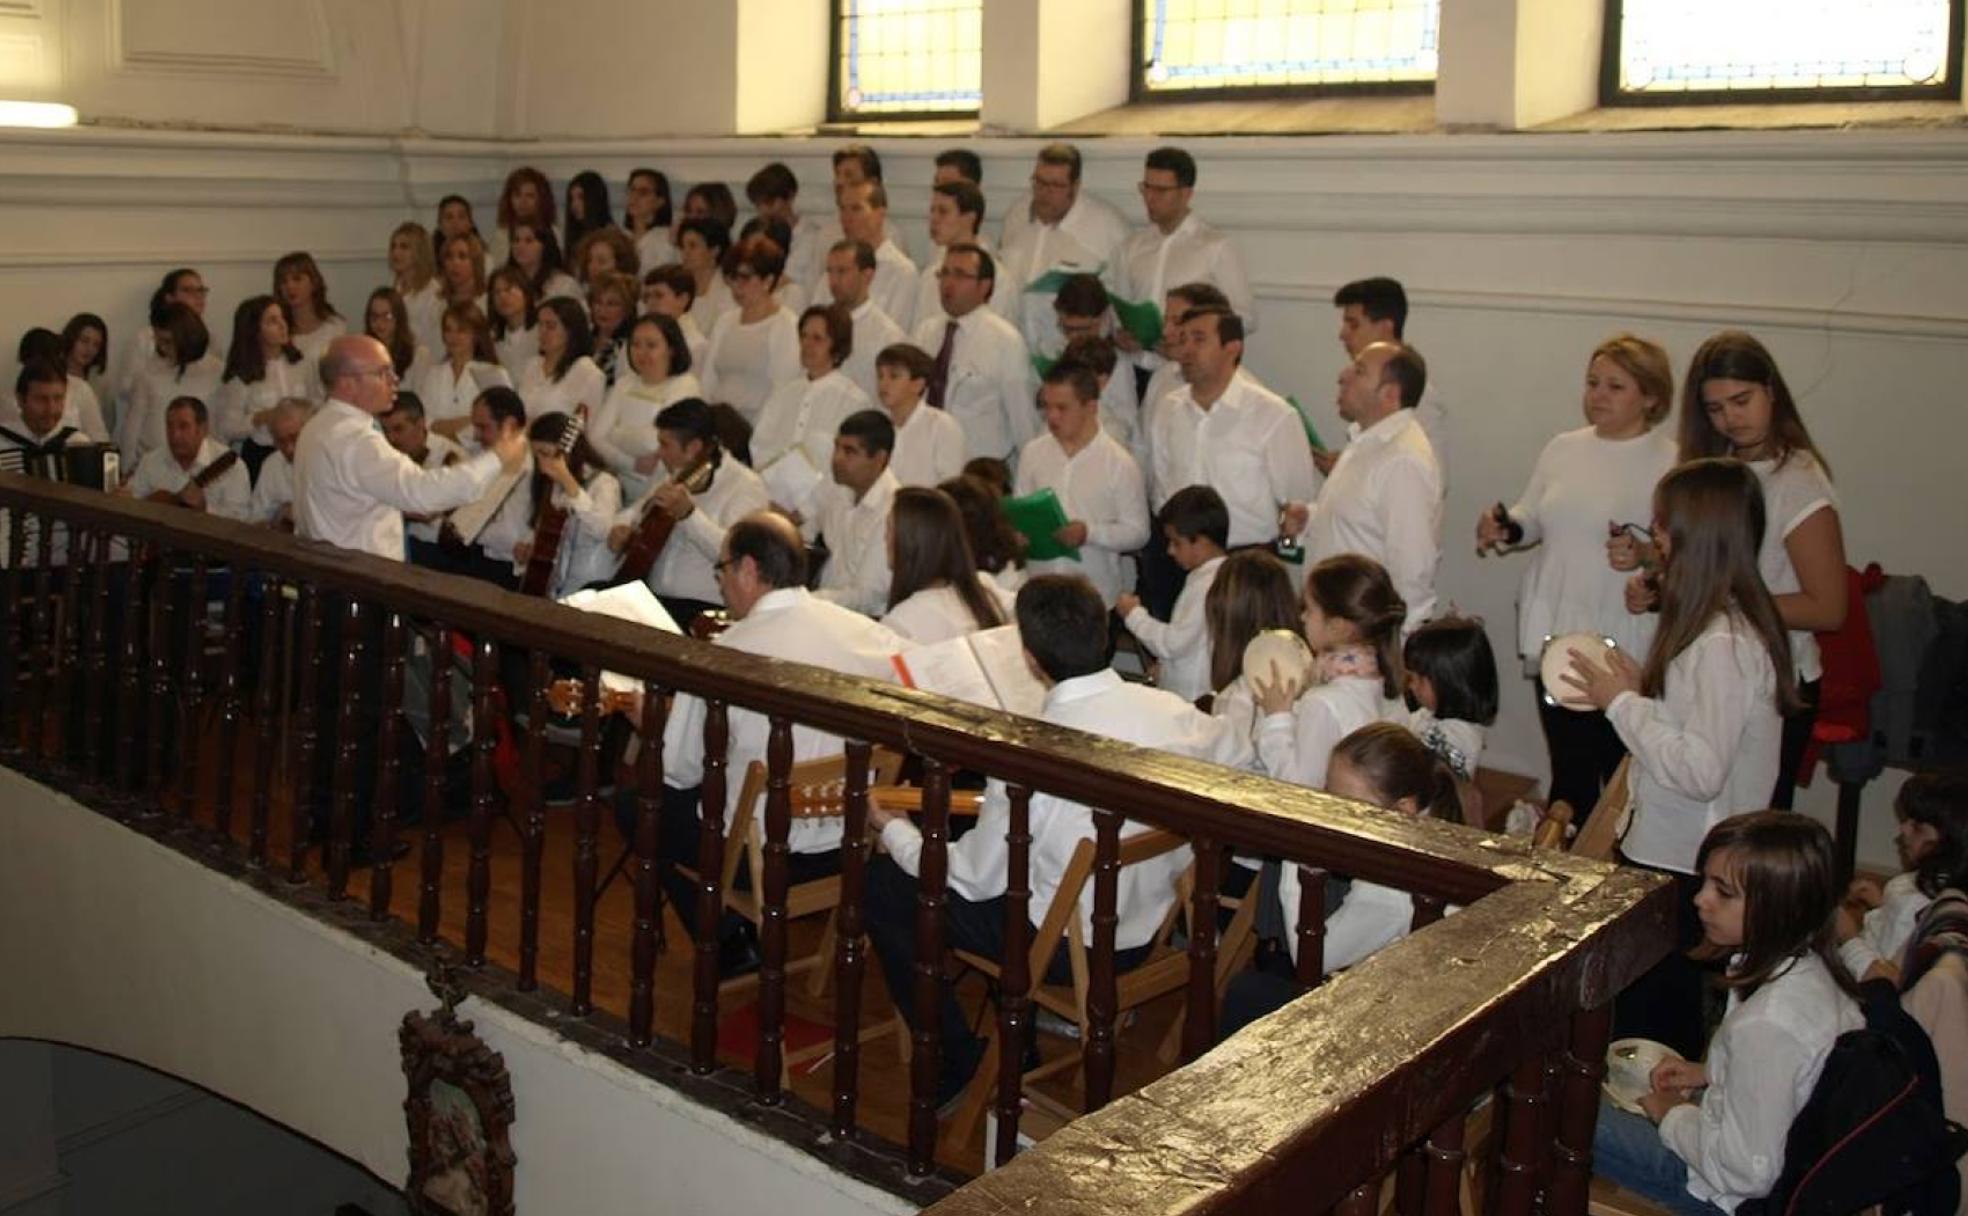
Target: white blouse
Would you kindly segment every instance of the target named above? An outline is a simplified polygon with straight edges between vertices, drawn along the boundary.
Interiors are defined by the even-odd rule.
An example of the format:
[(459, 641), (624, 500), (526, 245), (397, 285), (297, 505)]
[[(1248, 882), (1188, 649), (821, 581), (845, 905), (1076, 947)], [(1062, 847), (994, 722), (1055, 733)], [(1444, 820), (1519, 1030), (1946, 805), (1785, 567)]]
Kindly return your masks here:
[[(1758, 560), (1759, 569), (1772, 596), (1796, 593), (1803, 588), (1785, 543), (1791, 533), (1819, 510), (1837, 510), (1837, 496), (1823, 466), (1807, 451), (1792, 452), (1780, 465), (1774, 460), (1753, 461), (1749, 465), (1762, 483), (1766, 509), (1766, 525)], [(1796, 629), (1788, 634), (1791, 655), (1799, 682), (1815, 681), (1822, 675), (1820, 651), (1814, 632)]]
[(252, 416), (288, 398), (319, 400), (322, 395), (313, 369), (319, 366), (304, 360), (290, 363), (283, 357), (275, 357), (267, 363), (264, 376), (252, 384), (238, 379), (225, 380), (216, 388), (210, 411), (211, 433), (222, 442), (233, 443), (248, 440), (262, 447), (273, 447), (272, 436), (266, 427), (252, 424)]
[(439, 280), (434, 277), (420, 289), (402, 293), (414, 341), (421, 346), (433, 350), (443, 349), (441, 322), (446, 303)]
[(709, 288), (693, 297), (693, 302), (686, 315), (693, 321), (701, 332), (708, 333), (713, 330), (718, 319), (726, 312), (733, 311), (738, 307), (722, 274), (715, 274)]
[(194, 397), (210, 405), (215, 399), (224, 365), (217, 356), (208, 354), (203, 358), (186, 366), (180, 371), (175, 365), (159, 362), (140, 371), (133, 389), (130, 408), (123, 419), (117, 435), (117, 443), (125, 460), (134, 466), (147, 452), (165, 447), (165, 414), (171, 400), (181, 396)]
[(348, 331), (346, 323), (341, 317), (327, 317), (313, 331), (304, 334), (295, 329), (290, 333), (290, 342), (302, 353), (304, 363), (317, 364), (329, 345), (337, 338), (344, 336)]
[(633, 237), (638, 256), (639, 267), (643, 274), (662, 265), (677, 262), (677, 254), (667, 228), (662, 225), (655, 225), (640, 235)]
[[(979, 624), (954, 587), (943, 585), (920, 589), (890, 609), (880, 622), (914, 644), (925, 645), (967, 635), (992, 626)], [(984, 594), (998, 605), (1005, 623), (1014, 623), (1015, 595), (1004, 591), (987, 578), (979, 576), (977, 582)]]
[(1405, 724), (1407, 712), (1402, 700), (1386, 697), (1380, 676), (1341, 675), (1304, 693), (1290, 710), (1268, 715), (1260, 720), (1257, 753), (1264, 770), (1275, 778), (1316, 789), (1324, 789), (1332, 749), (1351, 732), (1379, 720)]
[(582, 356), (568, 366), (557, 381), (548, 379), (542, 356), (535, 355), (527, 364), (517, 383), (517, 390), (525, 403), (527, 420), (531, 421), (548, 413), (559, 412), (572, 416), (577, 405), (588, 405), (591, 416), (607, 400), (604, 376), (590, 358)]
[[(570, 511), (562, 534), (547, 595), (555, 600), (613, 575), (621, 557), (608, 547), (607, 539), (621, 505), (621, 488), (613, 475), (604, 472), (593, 474), (578, 496), (570, 499), (558, 483), (552, 487), (551, 499), (554, 506)], [(527, 563), (514, 561), (514, 574), (523, 575)]]
[(589, 422), (586, 435), (595, 452), (621, 482), (624, 498), (632, 502), (640, 498), (663, 473), (660, 467), (647, 474), (636, 471), (636, 459), (656, 454), (659, 438), (654, 422), (662, 410), (678, 401), (702, 395), (703, 391), (695, 374), (685, 372), (652, 385), (635, 375), (618, 380)]
[(474, 360), (468, 363), (461, 373), (455, 373), (449, 358), (428, 365), (416, 383), (416, 392), (424, 408), (427, 421), (432, 423), (457, 418), (468, 418), (472, 404), (486, 389), (496, 386), (512, 387), (512, 380), (506, 369), (498, 364)]
[(757, 322), (745, 322), (736, 308), (721, 315), (713, 327), (701, 377), (708, 400), (731, 403), (749, 423), (756, 421), (773, 387), (801, 374), (796, 314), (782, 307)]
[[(817, 473), (828, 474), (834, 441), (841, 421), (853, 413), (873, 407), (870, 399), (837, 368), (814, 380), (802, 375), (778, 384), (767, 398), (756, 419), (750, 446), (755, 468), (763, 470), (796, 446)], [(781, 504), (797, 508), (799, 504)]]

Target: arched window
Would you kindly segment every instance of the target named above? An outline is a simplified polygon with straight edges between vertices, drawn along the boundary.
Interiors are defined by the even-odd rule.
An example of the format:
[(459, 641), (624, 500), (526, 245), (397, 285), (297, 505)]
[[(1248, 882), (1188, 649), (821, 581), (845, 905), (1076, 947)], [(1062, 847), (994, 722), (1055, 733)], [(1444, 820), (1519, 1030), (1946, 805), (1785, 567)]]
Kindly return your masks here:
[(833, 0), (829, 117), (833, 121), (869, 118), (950, 117), (977, 114), (982, 100), (982, 0)]
[(1136, 0), (1133, 91), (1136, 100), (1175, 99), (1232, 92), (1242, 96), (1261, 93), (1426, 92), (1432, 89), (1437, 70), (1440, 0)]
[(1963, 0), (1608, 0), (1601, 100), (1609, 104), (1952, 98), (1961, 96)]

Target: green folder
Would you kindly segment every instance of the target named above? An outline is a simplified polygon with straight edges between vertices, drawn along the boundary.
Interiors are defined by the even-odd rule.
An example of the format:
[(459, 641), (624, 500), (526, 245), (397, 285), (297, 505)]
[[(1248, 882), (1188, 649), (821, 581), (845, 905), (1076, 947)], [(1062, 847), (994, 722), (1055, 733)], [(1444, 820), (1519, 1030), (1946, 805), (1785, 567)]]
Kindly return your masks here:
[(1072, 264), (1066, 264), (1050, 269), (1037, 277), (1024, 287), (1024, 292), (1033, 294), (1056, 295), (1068, 278), (1078, 275), (1087, 274), (1098, 276), (1105, 270), (1104, 262), (1090, 269)]
[(1110, 295), (1110, 304), (1121, 325), (1133, 335), (1144, 349), (1152, 350), (1162, 341), (1163, 319), (1160, 307), (1152, 301), (1132, 302)]
[(1033, 353), (1030, 358), (1031, 365), (1039, 378), (1043, 380), (1058, 362), (1057, 358), (1051, 358), (1039, 353)]
[(1054, 534), (1070, 522), (1055, 492), (1047, 488), (1025, 496), (1008, 498), (1003, 501), (1004, 511), (1014, 528), (1028, 540), (1026, 555), (1030, 560), (1080, 559), (1078, 547), (1064, 546), (1054, 539)]
[(1323, 451), (1327, 448), (1323, 443), (1308, 412), (1295, 396), (1287, 395), (1286, 399), (1297, 413), (1311, 447), (1316, 450)]

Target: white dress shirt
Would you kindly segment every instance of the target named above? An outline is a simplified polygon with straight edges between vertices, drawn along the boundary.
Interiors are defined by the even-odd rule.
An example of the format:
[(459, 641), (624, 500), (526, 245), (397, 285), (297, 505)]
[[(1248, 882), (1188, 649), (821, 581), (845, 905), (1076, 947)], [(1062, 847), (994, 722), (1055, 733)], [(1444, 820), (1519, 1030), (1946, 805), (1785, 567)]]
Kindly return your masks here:
[[(548, 597), (557, 600), (593, 583), (611, 577), (621, 557), (607, 547), (607, 539), (621, 509), (621, 488), (616, 478), (607, 472), (593, 473), (578, 495), (570, 498), (558, 483), (551, 489), (551, 505), (569, 512), (555, 556), (554, 572), (549, 583)], [(514, 561), (514, 575), (524, 575), (526, 563)], [(530, 543), (534, 538), (530, 532), (525, 538)]]
[(809, 216), (798, 216), (791, 226), (790, 247), (787, 251), (783, 279), (785, 286), (796, 290), (801, 299), (811, 299), (811, 285), (817, 278), (824, 278), (825, 259), (831, 244), (825, 240), (825, 224), (819, 219)]
[(1134, 450), (1140, 428), (1139, 407), (1135, 380), (1129, 364), (1121, 361), (1102, 387), (1098, 403), (1102, 429), (1130, 451)]
[[(427, 441), (423, 460), (418, 467), (429, 470), (451, 467), (464, 461), (470, 454), (460, 443), (434, 432), (427, 432)], [(437, 543), (443, 520), (438, 518), (427, 520), (405, 521), (406, 535), (429, 543)]]
[[(928, 258), (919, 269), (913, 323), (918, 326), (931, 319), (947, 319), (941, 300), (939, 272), (942, 268), (948, 246), (931, 244)], [(992, 309), (1016, 324), (1017, 293), (1005, 279), (1005, 272), (1000, 264), (997, 272), (998, 282), (989, 303)], [(996, 253), (989, 239), (980, 235), (966, 242), (977, 245), (996, 258)]]
[(485, 557), (494, 561), (511, 563), (514, 559), (514, 548), (520, 541), (529, 541), (533, 535), (533, 479), (537, 468), (530, 446), (522, 462), (519, 479), (504, 492), (492, 516), (478, 532), (472, 543)]
[[(745, 516), (770, 506), (766, 489), (757, 474), (735, 459), (722, 459), (705, 493), (692, 496), (696, 509), (676, 525), (645, 580), (657, 596), (721, 603), (723, 599), (714, 568), (727, 530)], [(653, 507), (646, 494), (621, 511), (615, 522), (635, 530)]]
[[(776, 386), (759, 413), (750, 444), (754, 467), (763, 470), (796, 446), (817, 473), (828, 475), (833, 447), (841, 421), (855, 412), (878, 407), (837, 368), (814, 380), (803, 375)], [(801, 510), (801, 504), (787, 503), (780, 505)]]
[[(876, 264), (875, 276), (870, 287), (869, 296), (897, 325), (906, 331), (914, 324), (919, 277), (916, 265), (892, 240), (885, 239), (875, 252)], [(814, 304), (833, 303), (833, 296), (823, 274), (811, 294)]]
[[(99, 399), (87, 380), (69, 374), (64, 409), (56, 428), (73, 427), (81, 433), (78, 442), (110, 442), (112, 437), (103, 416)], [(25, 424), (16, 396), (0, 392), (0, 426), (24, 434)]]
[(1862, 920), (1859, 934), (1839, 945), (1840, 957), (1853, 977), (1862, 977), (1872, 965), (1882, 962), (1898, 965), (1922, 914), (1932, 902), (1932, 897), (1919, 889), (1917, 872), (1909, 871), (1892, 876), (1883, 886), (1880, 906), (1867, 910)]
[(1003, 297), (998, 310), (1017, 325), (1032, 350), (1054, 351), (1061, 345), (1053, 292), (1027, 292), (1025, 287), (1051, 270), (1095, 274), (1111, 282), (1114, 257), (1129, 237), (1129, 225), (1117, 210), (1082, 190), (1058, 224), (1043, 224), (1032, 218), (1030, 194), (1020, 197), (1005, 218), (994, 302)]
[(591, 415), (605, 403), (607, 396), (606, 378), (591, 358), (582, 355), (565, 368), (558, 380), (551, 380), (546, 373), (543, 356), (535, 355), (518, 378), (517, 389), (524, 403), (528, 422), (557, 411), (572, 417), (577, 406), (586, 405)]
[(748, 422), (755, 421), (773, 387), (801, 374), (797, 317), (791, 310), (782, 307), (758, 321), (746, 322), (736, 308), (721, 315), (712, 330), (704, 364), (698, 369), (708, 401), (731, 403)]
[(538, 355), (538, 341), (537, 326), (523, 329), (513, 329), (495, 340), (495, 347), (500, 363), (516, 383), (528, 366)]
[(348, 334), (347, 322), (339, 316), (331, 316), (322, 320), (313, 331), (305, 334), (290, 330), (290, 342), (302, 355), (304, 364), (317, 365), (329, 346), (334, 340)]
[(1740, 990), (1730, 991), (1726, 1015), (1709, 1043), (1705, 1064), (1708, 1082), (1698, 1104), (1673, 1105), (1661, 1118), (1658, 1130), (1662, 1143), (1688, 1165), (1687, 1190), (1692, 1196), (1732, 1212), (1747, 1198), (1767, 1195), (1783, 1173), (1786, 1144), (1792, 1124), (1815, 1088), (1834, 1042), (1841, 1034), (1864, 1027), (1866, 1021), (1856, 1002), (1837, 985), (1822, 961), (1807, 951), (1743, 1000)]
[(1142, 475), (1131, 454), (1110, 434), (1103, 430), (1071, 457), (1051, 433), (1040, 434), (1021, 450), (1014, 481), (1014, 494), (1021, 497), (1047, 488), (1054, 491), (1069, 522), (1085, 522), (1089, 531), (1078, 560), (1064, 557), (1028, 563), (1031, 573), (1082, 574), (1091, 581), (1109, 607), (1131, 585), (1124, 559), (1148, 542), (1151, 530)]
[[(230, 453), (230, 448), (207, 436), (188, 470), (181, 465), (166, 446), (154, 449), (140, 460), (130, 484), (131, 496), (140, 501), (159, 491), (176, 494), (181, 492), (214, 461)], [(249, 520), (252, 486), (243, 462), (234, 460), (229, 468), (203, 489), (206, 511), (215, 516), (244, 522)]]
[[(1408, 935), (1413, 924), (1413, 899), (1402, 890), (1356, 879), (1351, 882), (1339, 907), (1325, 919), (1325, 934), (1322, 946), (1322, 973), (1328, 974), (1350, 967)], [(1279, 897), (1287, 928), (1285, 939), (1291, 957), (1296, 963), (1298, 947), (1298, 923), (1302, 890), (1297, 865), (1287, 862), (1280, 869)]]
[(248, 440), (262, 447), (273, 447), (273, 437), (265, 426), (256, 426), (251, 422), (252, 415), (271, 408), (284, 399), (317, 400), (320, 396), (320, 389), (311, 364), (304, 360), (289, 363), (284, 357), (276, 357), (267, 363), (264, 376), (253, 384), (237, 379), (228, 379), (219, 384), (209, 404), (212, 436), (227, 444)]
[(476, 361), (468, 362), (462, 373), (455, 373), (449, 358), (442, 358), (426, 366), (416, 385), (417, 396), (424, 408), (427, 421), (432, 423), (457, 418), (469, 418), (472, 403), (487, 389), (496, 386), (513, 387), (513, 379), (501, 364)]
[[(1156, 468), (1156, 456), (1154, 438), (1159, 424), (1158, 419), (1176, 390), (1186, 387), (1179, 363), (1166, 361), (1155, 368), (1139, 397), (1136, 428), (1129, 447), (1145, 474)], [(1118, 365), (1114, 379), (1133, 378), (1121, 375), (1130, 366), (1124, 362)], [(1239, 377), (1251, 378), (1246, 370), (1240, 366), (1237, 373)]]
[(850, 489), (834, 481), (820, 487), (815, 494), (815, 508), (801, 527), (807, 540), (825, 539), (829, 555), (819, 577), (817, 592), (822, 598), (871, 616), (879, 616), (886, 608), (891, 576), (887, 547), (887, 527), (895, 493), (900, 487), (893, 474), (886, 469), (857, 504)]
[[(1807, 451), (1796, 451), (1780, 464), (1773, 460), (1748, 462), (1761, 483), (1766, 506), (1766, 525), (1758, 558), (1758, 568), (1772, 597), (1800, 592), (1801, 582), (1786, 545), (1790, 533), (1821, 510), (1837, 510), (1837, 496), (1823, 466)], [(1817, 636), (1809, 629), (1789, 632), (1791, 655), (1800, 684), (1820, 679), (1823, 670)]]
[(1611, 569), (1605, 556), (1609, 522), (1651, 522), (1654, 487), (1677, 460), (1677, 448), (1669, 427), (1657, 426), (1637, 438), (1604, 440), (1589, 426), (1557, 435), (1543, 448), (1522, 495), (1507, 512), (1523, 529), (1522, 545), (1535, 546), (1519, 594), (1519, 654), (1530, 664), (1540, 660), (1545, 638), (1583, 631), (1612, 639), (1637, 662), (1648, 652), (1658, 619), (1655, 613), (1632, 614), (1625, 607), (1624, 590), (1628, 574)]
[(697, 323), (696, 317), (690, 311), (675, 319), (684, 338), (686, 348), (690, 356), (692, 374), (699, 374), (705, 365), (709, 341), (705, 332)]
[(1154, 419), (1152, 500), (1157, 512), (1174, 493), (1190, 485), (1208, 485), (1222, 495), (1229, 512), (1229, 548), (1269, 542), (1277, 538), (1280, 509), (1289, 501), (1308, 501), (1317, 490), (1317, 477), (1300, 417), (1288, 403), (1240, 371), (1207, 411), (1196, 404), (1192, 386), (1185, 384), (1168, 397)]
[[(722, 274), (714, 273), (708, 288), (694, 296), (691, 306), (686, 315), (693, 321), (700, 332), (707, 334), (714, 330), (717, 321), (724, 313), (737, 309), (737, 304)], [(693, 368), (702, 373), (702, 366), (693, 361)]]
[(660, 266), (677, 262), (677, 252), (670, 238), (670, 232), (666, 225), (657, 224), (638, 236), (633, 237), (638, 256), (638, 268), (644, 274)]
[(919, 399), (912, 408), (906, 421), (897, 426), (889, 470), (902, 486), (935, 486), (960, 474), (967, 459), (964, 429), (947, 411), (934, 408)]
[(876, 359), (885, 347), (910, 340), (905, 331), (870, 297), (852, 311), (853, 330), (850, 356), (840, 365), (840, 370), (871, 400), (878, 400)]
[[(1047, 691), (1042, 718), (1048, 723), (1178, 755), (1239, 767), (1248, 760), (1248, 741), (1167, 691), (1125, 682), (1111, 669), (1059, 682)], [(1034, 926), (1046, 919), (1067, 865), (1081, 842), (1096, 837), (1092, 812), (1084, 805), (1041, 792), (1030, 797), (1029, 916)], [(993, 778), (987, 785), (976, 827), (947, 847), (949, 891), (973, 902), (1002, 897), (1007, 887), (1009, 803), (1003, 782)], [(1152, 860), (1122, 869), (1118, 875), (1116, 947), (1124, 951), (1148, 944), (1176, 897), (1176, 882), (1192, 860), (1186, 845)], [(920, 832), (907, 817), (896, 817), (883, 826), (880, 840), (891, 857), (907, 874), (918, 875), (922, 844)], [(1080, 897), (1080, 930), (1092, 940), (1093, 883), (1089, 880)], [(1148, 830), (1151, 825), (1127, 819), (1120, 828), (1122, 840)]]
[(639, 499), (653, 483), (665, 476), (660, 466), (647, 475), (636, 471), (636, 460), (656, 453), (660, 439), (654, 422), (662, 411), (678, 401), (693, 397), (702, 399), (705, 393), (695, 373), (685, 372), (652, 384), (633, 374), (619, 379), (609, 391), (600, 409), (593, 414), (585, 431), (590, 446), (621, 483), (624, 501)]
[[(913, 645), (926, 645), (964, 636), (995, 626), (979, 623), (954, 587), (947, 584), (920, 589), (890, 609), (881, 619), (881, 623)], [(1014, 622), (1015, 593), (1006, 591), (981, 574), (976, 580), (984, 596), (997, 605), (1002, 616), (1001, 624)]]
[[(1257, 753), (1265, 771), (1275, 778), (1315, 789), (1324, 789), (1332, 748), (1353, 731), (1378, 720), (1406, 724), (1407, 711), (1401, 699), (1386, 697), (1380, 676), (1341, 675), (1306, 691), (1290, 710), (1264, 716), (1258, 726)], [(1295, 923), (1295, 903), (1290, 905)]]
[(1733, 815), (1766, 807), (1778, 773), (1782, 726), (1775, 702), (1776, 674), (1768, 651), (1750, 626), (1725, 613), (1717, 615), (1691, 644), (1668, 662), (1662, 698), (1647, 698), (1630, 691), (1615, 697), (1605, 714), (1634, 759), (1632, 823), (1620, 847), (1628, 858), (1655, 867), (1693, 875), (1699, 845), (1712, 826)]
[(1162, 662), (1158, 685), (1192, 702), (1211, 691), (1211, 649), (1205, 613), (1205, 599), (1225, 558), (1218, 556), (1189, 571), (1167, 623), (1155, 618), (1139, 605), (1124, 618), (1129, 631)]
[[(802, 663), (885, 682), (894, 682), (893, 655), (904, 648), (901, 640), (877, 622), (827, 602), (799, 587), (771, 591), (712, 643), (738, 651)], [(673, 788), (686, 789), (702, 785), (705, 704), (693, 694), (678, 694), (667, 721), (664, 738), (664, 781)], [(734, 706), (728, 712), (729, 739), (725, 820), (728, 824), (750, 763), (765, 758), (769, 727), (767, 716)], [(838, 818), (796, 818), (791, 823), (788, 840), (793, 853), (820, 853), (840, 848), (843, 822)], [(792, 733), (794, 763), (840, 754), (845, 744), (841, 738), (795, 723)]]
[(1436, 605), (1435, 580), (1440, 557), (1442, 502), (1440, 472), (1427, 439), (1410, 410), (1398, 410), (1355, 434), (1339, 457), (1310, 511), (1302, 538), (1307, 568), (1326, 558), (1345, 553), (1364, 555), (1383, 565), (1407, 607), (1405, 631), (1433, 617)]
[(438, 279), (433, 277), (422, 288), (402, 293), (414, 342), (421, 347), (434, 351), (443, 350), (441, 321), (446, 302)]
[[(1229, 237), (1213, 228), (1192, 211), (1173, 232), (1165, 234), (1153, 223), (1135, 231), (1119, 249), (1110, 279), (1121, 298), (1133, 302), (1151, 302), (1161, 309), (1170, 288), (1196, 282), (1208, 282), (1223, 291), (1233, 311), (1242, 318), (1247, 334), (1258, 329), (1254, 295), (1241, 260)], [(1136, 357), (1138, 365), (1153, 368), (1161, 359), (1147, 351)]]
[(165, 417), (170, 401), (182, 396), (195, 397), (210, 406), (214, 403), (224, 365), (217, 356), (210, 353), (179, 370), (174, 364), (158, 362), (140, 371), (133, 388), (130, 409), (123, 418), (116, 440), (124, 460), (134, 466), (147, 452), (165, 448)]
[(247, 519), (250, 523), (273, 524), (283, 508), (291, 508), (294, 498), (293, 465), (283, 454), (276, 450), (261, 463), (257, 481), (253, 482)]
[(964, 428), (967, 451), (973, 456), (1008, 458), (1041, 429), (1034, 376), (1026, 344), (1014, 326), (989, 308), (979, 307), (960, 319), (928, 319), (915, 330), (914, 342), (934, 359), (941, 349), (949, 323), (957, 326), (943, 406)]
[(298, 536), (401, 561), (404, 554), (404, 511), (423, 514), (452, 510), (483, 493), (500, 470), (500, 460), (489, 451), (450, 467), (425, 471), (389, 445), (371, 415), (331, 396), (303, 427), (297, 447), (295, 516)]

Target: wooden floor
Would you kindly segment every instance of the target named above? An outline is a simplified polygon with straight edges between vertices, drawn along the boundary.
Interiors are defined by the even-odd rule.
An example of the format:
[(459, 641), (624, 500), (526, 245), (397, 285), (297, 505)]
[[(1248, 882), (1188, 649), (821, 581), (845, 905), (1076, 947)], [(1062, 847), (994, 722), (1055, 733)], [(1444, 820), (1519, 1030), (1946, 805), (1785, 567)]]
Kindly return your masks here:
[[(573, 985), (575, 812), (570, 808), (549, 808), (543, 854), (538, 969), (540, 985), (565, 997)], [(596, 1007), (626, 1020), (631, 988), (631, 943), (634, 915), (632, 884), (625, 873), (606, 888), (596, 910), (593, 992)], [(861, 1127), (895, 1145), (905, 1141), (909, 1075), (893, 1034), (886, 1034), (863, 1047), (859, 1107)], [(520, 946), (521, 839), (512, 822), (500, 813), (493, 828), (487, 960), (517, 972)], [(1167, 1071), (1155, 1051), (1179, 1011), (1179, 992), (1143, 1007), (1132, 1024), (1117, 1028), (1117, 1094), (1131, 1091)], [(657, 960), (656, 1031), (659, 1037), (687, 1043), (691, 976), (687, 933), (665, 905), (665, 936), (669, 945)], [(462, 951), (466, 926), (469, 823), (461, 820), (444, 828), (444, 862), (440, 909), (441, 937)], [(394, 916), (414, 924), (418, 897), (417, 845), (422, 828), (414, 828), (412, 855), (394, 863), (391, 908)], [(792, 975), (787, 984), (788, 1016), (833, 1026), (832, 989), (817, 1002), (807, 996), (805, 975)], [(823, 1061), (792, 1076), (794, 1095), (819, 1111), (831, 1111), (831, 1062)], [(871, 958), (862, 999), (864, 1027), (894, 1023), (885, 985)], [(250, 829), (246, 820), (252, 763), (243, 747), (233, 770), (238, 777), (231, 835), (244, 850)], [(968, 1174), (983, 1168), (982, 1129), (965, 1144), (940, 1143), (938, 1161)], [(286, 799), (277, 793), (269, 834), (271, 864), (285, 868), (290, 834)], [(195, 821), (213, 827), (215, 778), (209, 745), (202, 753)], [(727, 990), (720, 1004), (721, 1020), (750, 1025), (751, 984)], [(621, 837), (604, 807), (598, 851), (604, 876), (622, 850)], [(958, 989), (973, 1020), (982, 1013), (995, 1025), (981, 978), (971, 974)], [(821, 929), (819, 916), (793, 924), (789, 958), (812, 951)], [(1050, 1096), (1078, 1108), (1077, 1069), (1044, 1086)], [(1049, 1059), (1079, 1050), (1077, 1042), (1042, 1035), (1041, 1051)], [(368, 900), (370, 870), (350, 874), (350, 898)], [(326, 884), (318, 848), (308, 858), (313, 882)], [(749, 1076), (751, 1060), (748, 1054), (720, 1057)], [(572, 752), (560, 749), (550, 763), (571, 763)]]

